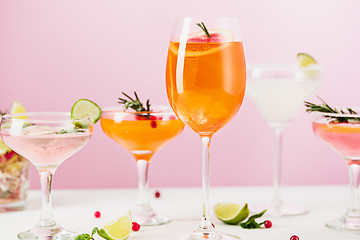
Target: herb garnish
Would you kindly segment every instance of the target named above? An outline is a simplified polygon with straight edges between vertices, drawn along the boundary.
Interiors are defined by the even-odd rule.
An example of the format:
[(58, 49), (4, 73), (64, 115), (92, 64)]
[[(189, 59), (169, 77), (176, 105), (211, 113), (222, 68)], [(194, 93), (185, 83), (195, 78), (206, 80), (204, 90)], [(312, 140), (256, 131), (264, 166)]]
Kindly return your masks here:
[(261, 212), (257, 214), (255, 214), (249, 217), (247, 221), (245, 222), (240, 223), (240, 226), (243, 228), (248, 229), (261, 228), (261, 224), (262, 226), (265, 222), (258, 223), (254, 220), (257, 218), (259, 218), (263, 216), (263, 214), (267, 211), (266, 209)]
[(77, 236), (74, 240), (94, 240), (93, 236), (94, 236), (96, 232), (99, 236), (107, 240), (113, 240), (113, 238), (112, 238), (108, 235), (104, 229), (99, 229), (96, 227), (94, 228), (93, 229), (91, 235), (89, 234), (81, 234)]
[(146, 103), (146, 109), (143, 105), (143, 104), (138, 97), (137, 93), (134, 91), (135, 98), (136, 98), (135, 100), (125, 93), (123, 91), (122, 94), (126, 96), (129, 99), (119, 98), (120, 101), (117, 103), (124, 104), (126, 110), (129, 108), (131, 108), (137, 112), (142, 112), (147, 111), (145, 112), (150, 112), (150, 107), (149, 98)]
[(200, 27), (205, 33), (208, 38), (212, 37), (211, 36), (208, 31), (204, 23), (202, 22), (200, 23), (196, 23), (196, 25)]
[[(324, 113), (341, 114), (351, 115), (354, 114), (358, 114), (357, 112), (350, 108), (346, 108), (346, 110), (338, 109), (330, 107), (323, 99), (318, 96), (318, 97), (322, 102), (323, 103), (319, 105), (305, 101), (305, 106), (307, 107), (306, 112), (320, 112)], [(356, 121), (360, 121), (360, 118), (358, 117), (346, 117), (326, 116), (325, 114), (326, 117), (336, 119), (337, 122), (342, 123), (347, 123), (355, 120)]]

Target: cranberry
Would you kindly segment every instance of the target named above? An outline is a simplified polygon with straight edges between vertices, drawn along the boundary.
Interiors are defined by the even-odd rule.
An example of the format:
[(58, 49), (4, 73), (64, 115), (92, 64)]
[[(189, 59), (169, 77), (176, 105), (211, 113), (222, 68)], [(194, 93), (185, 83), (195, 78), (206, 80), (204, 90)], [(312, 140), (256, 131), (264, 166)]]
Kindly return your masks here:
[(140, 115), (135, 115), (135, 119), (138, 120), (147, 120), (148, 119), (147, 116), (139, 114)]
[(101, 216), (101, 215), (100, 211), (95, 211), (94, 214), (95, 218), (100, 218)]
[(158, 198), (160, 197), (160, 192), (158, 191), (155, 192), (155, 197)]
[(295, 235), (291, 236), (290, 240), (299, 240), (299, 237)]
[(152, 120), (157, 120), (157, 117), (153, 115), (150, 115), (149, 119)]
[(151, 120), (151, 126), (152, 128), (156, 128), (157, 126), (157, 122), (153, 120), (152, 122)]
[(215, 226), (212, 222), (211, 224), (214, 229), (215, 227)]
[(268, 220), (267, 219), (264, 223), (265, 228), (271, 228), (272, 226), (272, 222)]
[(132, 222), (132, 230), (135, 231), (139, 231), (140, 227), (140, 225), (138, 223), (134, 222)]

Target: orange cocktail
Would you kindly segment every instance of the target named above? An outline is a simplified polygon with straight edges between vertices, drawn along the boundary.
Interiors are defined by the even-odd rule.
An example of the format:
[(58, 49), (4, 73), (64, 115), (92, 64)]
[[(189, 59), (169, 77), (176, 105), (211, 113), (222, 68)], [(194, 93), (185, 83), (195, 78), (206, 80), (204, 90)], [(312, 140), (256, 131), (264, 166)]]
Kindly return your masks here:
[[(136, 111), (121, 107), (107, 108), (103, 111), (101, 118), (101, 126), (106, 135), (129, 151), (133, 155), (137, 165), (138, 171), (138, 177), (139, 195), (136, 208), (132, 210), (132, 219), (141, 225), (158, 225), (170, 222), (170, 218), (160, 215), (151, 208), (148, 198), (148, 170), (150, 161), (153, 155), (165, 144), (179, 135), (184, 130), (184, 125), (176, 116), (169, 107), (164, 107), (158, 106), (151, 109), (143, 111)], [(126, 103), (138, 104), (139, 109), (142, 109), (142, 104), (132, 99)]]
[(168, 54), (166, 77), (168, 99), (171, 105), (180, 118), (191, 128), (196, 132), (201, 134), (212, 134), (218, 130), (231, 120), (238, 111), (243, 100), (245, 89), (246, 78), (245, 61), (242, 42), (227, 42), (223, 43), (209, 42), (188, 42), (186, 46), (183, 73), (183, 79), (177, 79), (177, 65), (179, 42), (170, 42)]
[[(184, 128), (184, 124), (173, 115), (158, 113), (152, 113), (147, 118), (147, 113), (143, 113), (136, 115), (138, 113), (120, 113), (108, 111), (104, 111), (101, 121), (101, 125), (104, 132), (112, 139), (128, 150), (133, 155), (136, 160), (145, 160), (150, 161), (154, 153), (156, 153), (159, 148), (172, 139), (180, 134)], [(119, 121), (116, 117), (122, 115)]]

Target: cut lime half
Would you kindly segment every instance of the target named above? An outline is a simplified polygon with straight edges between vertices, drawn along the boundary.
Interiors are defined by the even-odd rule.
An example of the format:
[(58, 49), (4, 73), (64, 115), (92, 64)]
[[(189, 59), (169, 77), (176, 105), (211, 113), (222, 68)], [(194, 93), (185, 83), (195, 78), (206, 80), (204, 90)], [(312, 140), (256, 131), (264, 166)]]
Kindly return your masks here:
[(102, 113), (101, 109), (97, 104), (90, 100), (86, 99), (78, 99), (80, 100), (76, 101), (72, 108), (71, 113), (71, 118), (74, 119), (89, 117), (91, 122), (95, 124), (100, 118)]
[(124, 240), (128, 238), (129, 237), (132, 230), (132, 222), (130, 210), (126, 215), (116, 219), (104, 225), (104, 227), (98, 231), (98, 234), (102, 237), (108, 240)]
[(214, 209), (216, 217), (220, 220), (227, 224), (229, 224), (234, 225), (239, 223), (246, 219), (248, 217), (249, 213), (248, 205), (246, 203), (242, 208), (239, 204), (233, 203), (219, 203), (215, 205)]

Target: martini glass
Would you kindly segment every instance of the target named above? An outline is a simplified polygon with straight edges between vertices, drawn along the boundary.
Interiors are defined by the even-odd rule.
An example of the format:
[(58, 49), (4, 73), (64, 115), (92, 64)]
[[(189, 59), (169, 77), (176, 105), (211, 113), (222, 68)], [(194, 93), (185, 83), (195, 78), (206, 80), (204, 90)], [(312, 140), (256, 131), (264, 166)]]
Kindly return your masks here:
[(52, 179), (57, 167), (65, 160), (82, 148), (89, 140), (93, 132), (93, 128), (89, 118), (77, 119), (70, 119), (70, 113), (49, 112), (10, 114), (2, 116), (0, 134), (5, 144), (22, 156), (28, 159), (35, 167), (39, 173), (40, 177), (42, 198), (42, 206), (40, 218), (37, 224), (31, 230), (17, 234), (19, 239), (73, 239), (77, 234), (62, 228), (55, 222), (52, 212), (51, 195), (50, 197)]
[[(326, 222), (327, 227), (340, 230), (353, 230), (360, 231), (360, 193), (359, 189), (360, 179), (360, 114), (353, 114), (349, 115), (343, 114), (335, 114), (314, 112), (313, 114), (314, 118), (312, 122), (312, 125), (315, 135), (337, 152), (345, 159), (345, 163), (348, 165), (350, 177), (350, 198), (347, 209), (344, 215), (337, 219)], [(359, 108), (355, 111), (359, 113)], [(342, 108), (347, 112), (346, 108)]]
[[(239, 24), (236, 19), (228, 18), (184, 18), (176, 21), (170, 41), (167, 61), (166, 76), (167, 95), (171, 106), (179, 118), (196, 133), (200, 136), (202, 144), (202, 181), (203, 201), (202, 218), (199, 226), (193, 231), (183, 236), (176, 237), (175, 239), (239, 239), (239, 237), (225, 234), (215, 230), (209, 216), (210, 157), (209, 159), (210, 142), (213, 134), (227, 124), (237, 113), (242, 103), (245, 91), (246, 75), (244, 53)], [(208, 35), (205, 34), (204, 28), (208, 31)]]
[(273, 198), (270, 205), (262, 206), (257, 206), (261, 209), (267, 208), (267, 214), (275, 217), (304, 214), (308, 211), (306, 208), (284, 204), (281, 195), (281, 184), (282, 148), (283, 132), (295, 117), (298, 110), (305, 99), (313, 95), (320, 86), (321, 80), (322, 67), (318, 65), (312, 65), (308, 67), (300, 67), (294, 64), (249, 64), (247, 71), (247, 93), (255, 102), (263, 117), (274, 131), (275, 142), (273, 172)]
[(133, 220), (142, 225), (158, 225), (168, 223), (171, 219), (158, 213), (150, 206), (148, 195), (148, 171), (150, 162), (154, 154), (164, 145), (179, 135), (184, 130), (184, 124), (179, 120), (169, 107), (163, 106), (154, 106), (150, 112), (136, 112), (129, 109), (125, 111), (123, 107), (110, 107), (103, 110), (101, 118), (101, 126), (106, 135), (129, 151), (136, 161), (138, 172), (138, 187), (139, 191), (137, 205), (131, 212)]

